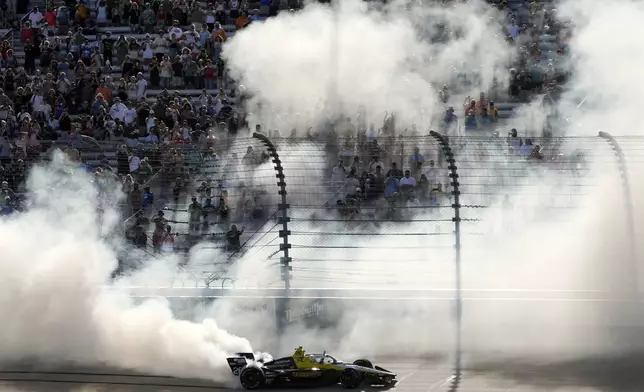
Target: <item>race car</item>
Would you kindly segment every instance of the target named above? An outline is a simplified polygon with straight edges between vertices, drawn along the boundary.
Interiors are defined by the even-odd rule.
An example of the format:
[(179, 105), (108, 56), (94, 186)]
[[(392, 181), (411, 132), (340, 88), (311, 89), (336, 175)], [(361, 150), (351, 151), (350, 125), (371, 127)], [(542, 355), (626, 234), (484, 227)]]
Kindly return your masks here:
[(240, 376), (241, 385), (246, 389), (252, 390), (268, 386), (288, 385), (290, 386), (309, 387), (333, 385), (341, 384), (344, 388), (357, 388), (364, 384), (390, 387), (396, 384), (396, 374), (377, 366), (373, 366), (371, 362), (365, 359), (358, 359), (352, 363), (348, 363), (338, 360), (325, 352), (321, 354), (306, 354), (302, 347), (298, 347), (293, 355), (268, 361), (258, 359), (251, 353), (240, 353), (226, 359), (234, 375)]

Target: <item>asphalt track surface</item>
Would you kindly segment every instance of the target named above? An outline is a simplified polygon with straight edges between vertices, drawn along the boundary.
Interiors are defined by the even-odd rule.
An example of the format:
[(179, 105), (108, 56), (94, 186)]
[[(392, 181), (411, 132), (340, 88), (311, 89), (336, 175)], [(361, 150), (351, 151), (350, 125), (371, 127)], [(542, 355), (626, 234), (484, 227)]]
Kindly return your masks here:
[[(623, 392), (641, 392), (644, 387), (644, 374), (639, 370), (644, 360), (644, 356), (630, 355), (631, 356), (563, 361), (539, 361), (524, 359), (507, 359), (467, 365), (457, 391), (470, 392), (490, 392), (513, 391), (525, 392), (544, 391), (573, 392), (608, 391)], [(63, 370), (33, 371), (17, 371), (6, 368), (0, 372), (0, 392), (122, 392), (147, 391), (182, 392), (195, 392), (209, 390), (217, 390), (230, 392), (241, 390), (201, 380), (192, 380), (140, 375), (103, 368), (81, 369), (67, 368)], [(444, 357), (390, 362), (379, 362), (380, 365), (397, 373), (399, 381), (397, 386), (388, 391), (416, 392), (449, 391), (452, 382), (450, 366)], [(320, 392), (343, 391), (340, 386), (313, 389)], [(382, 387), (370, 387), (362, 391), (383, 391)], [(277, 392), (285, 391), (278, 389), (270, 389)]]

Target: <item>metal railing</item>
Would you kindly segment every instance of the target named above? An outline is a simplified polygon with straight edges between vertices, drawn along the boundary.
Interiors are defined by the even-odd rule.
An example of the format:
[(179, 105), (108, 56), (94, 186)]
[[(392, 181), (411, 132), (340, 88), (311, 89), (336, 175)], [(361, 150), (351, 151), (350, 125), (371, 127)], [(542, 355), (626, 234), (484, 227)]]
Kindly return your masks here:
[(0, 38), (0, 42), (9, 41), (9, 44), (10, 42), (12, 48), (15, 47), (15, 30), (12, 28), (11, 28)]
[(25, 22), (29, 20), (29, 16), (33, 13), (33, 9), (30, 10), (30, 11), (23, 16), (20, 20), (20, 24), (19, 29), (20, 27), (21, 29)]

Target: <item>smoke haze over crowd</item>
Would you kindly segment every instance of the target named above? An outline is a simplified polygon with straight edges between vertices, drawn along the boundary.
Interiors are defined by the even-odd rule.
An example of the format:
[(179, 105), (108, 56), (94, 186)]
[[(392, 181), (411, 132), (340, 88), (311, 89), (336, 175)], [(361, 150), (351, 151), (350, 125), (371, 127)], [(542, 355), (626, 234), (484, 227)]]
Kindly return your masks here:
[[(164, 299), (134, 304), (125, 289), (104, 291), (117, 264), (114, 247), (102, 238), (119, 222), (110, 205), (104, 206), (101, 231), (97, 229), (97, 190), (86, 175), (77, 170), (70, 176), (61, 170), (70, 170), (60, 156), (49, 166), (33, 170), (28, 187), (34, 205), (24, 214), (0, 220), (0, 314), (4, 315), (0, 328), (0, 360), (11, 361), (33, 358), (107, 364), (153, 373), (221, 379), (230, 377), (224, 358), (230, 353), (273, 346), (275, 332), (266, 315), (235, 309), (231, 302), (222, 301), (203, 313), (210, 318), (196, 323), (175, 319)], [(325, 120), (330, 113), (352, 116), (364, 107), (367, 123), (379, 123), (386, 112), (396, 112), (404, 128), (416, 123), (424, 133), (433, 117), (444, 110), (437, 102), (437, 88), (449, 83), (455, 87), (454, 107), (464, 96), (507, 84), (507, 64), (513, 54), (496, 22), (502, 15), (477, 1), (448, 8), (414, 6), (406, 11), (394, 3), (385, 15), (352, 0), (340, 3), (336, 17), (327, 6), (311, 5), (297, 13), (283, 15), (249, 27), (226, 44), (224, 52), (233, 73), (254, 96), (248, 103), (252, 122), (287, 133), (293, 127), (302, 131)], [(612, 212), (622, 203), (616, 169), (611, 165), (612, 151), (600, 142), (577, 146), (572, 138), (566, 148), (591, 148), (601, 152), (592, 166), (593, 183), (575, 211), (564, 214), (541, 216), (534, 211), (539, 197), (558, 197), (568, 188), (549, 172), (514, 186), (517, 191), (541, 187), (543, 194), (524, 197), (511, 211), (481, 213), (482, 222), (466, 226), (483, 236), (463, 245), (465, 289), (499, 289), (616, 290), (625, 283), (626, 235), (623, 231), (624, 214)], [(596, 136), (598, 129), (618, 135), (643, 136), (639, 110), (644, 82), (640, 69), (644, 66), (643, 2), (571, 0), (562, 3), (558, 15), (572, 20), (575, 34), (571, 44), (573, 75), (557, 108), (561, 117), (571, 121), (560, 133), (571, 136)], [(313, 331), (295, 323), (281, 350), (316, 341), (348, 354), (385, 354), (445, 351), (451, 313), (447, 301), (435, 307), (418, 302), (346, 307), (346, 318), (332, 331)], [(482, 351), (499, 348), (506, 338), (517, 352), (583, 345), (592, 335), (600, 349), (635, 347), (634, 341), (602, 340), (602, 327), (580, 335), (580, 320), (603, 320), (605, 313), (586, 313), (570, 303), (547, 309), (525, 306), (474, 309), (466, 306), (466, 343)], [(379, 249), (355, 250), (364, 260), (390, 258), (387, 262), (362, 263), (348, 268), (363, 279), (360, 284), (373, 287), (386, 278), (391, 286), (419, 288), (436, 277), (433, 288), (453, 288), (452, 249), (442, 252), (410, 248), (425, 240), (381, 236), (357, 242), (363, 245), (409, 245), (409, 251), (388, 253)], [(236, 278), (255, 286), (276, 278), (276, 266), (265, 261), (268, 251), (251, 252), (239, 262)], [(330, 260), (317, 263), (322, 279), (303, 284), (317, 287), (328, 281), (349, 275), (333, 260), (338, 254), (319, 252), (316, 256)], [(155, 262), (129, 279), (149, 284), (168, 285), (166, 267), (155, 267)], [(444, 43), (430, 43), (416, 34), (414, 26), (423, 25), (428, 36), (437, 35), (438, 21), (461, 33)], [(524, 107), (524, 114), (511, 122), (516, 129), (543, 122), (541, 102)], [(548, 330), (553, 343), (542, 344), (543, 330), (526, 331), (524, 327), (550, 314), (558, 323)], [(636, 226), (640, 228), (642, 189), (634, 188)], [(190, 261), (217, 258), (217, 252), (203, 250), (192, 253)], [(630, 172), (632, 184), (640, 184), (641, 163), (634, 161)], [(522, 223), (510, 233), (496, 228), (508, 220)], [(426, 224), (412, 224), (398, 231), (431, 231)], [(404, 335), (384, 340), (395, 327), (406, 331)], [(500, 203), (503, 195), (490, 196), (490, 203)], [(329, 230), (346, 230), (339, 223)], [(318, 238), (299, 239), (313, 244)]]
[[(261, 24), (251, 26), (225, 46), (224, 53), (233, 74), (255, 97), (250, 103), (251, 123), (263, 123), (266, 129), (278, 128), (284, 133), (297, 126), (302, 132), (341, 111), (351, 117), (362, 107), (367, 122), (379, 123), (386, 112), (395, 112), (405, 126), (425, 124), (442, 111), (437, 105), (438, 90), (445, 84), (467, 82), (471, 91), (485, 91), (493, 86), (495, 78), (502, 86), (507, 82), (504, 67), (510, 59), (510, 50), (496, 21), (502, 17), (494, 9), (478, 1), (460, 4), (449, 8), (412, 4), (394, 3), (384, 9), (374, 10), (365, 2), (351, 0), (339, 2), (335, 8), (324, 5), (311, 5), (296, 14), (284, 13)], [(457, 31), (461, 34), (443, 34), (444, 31)]]

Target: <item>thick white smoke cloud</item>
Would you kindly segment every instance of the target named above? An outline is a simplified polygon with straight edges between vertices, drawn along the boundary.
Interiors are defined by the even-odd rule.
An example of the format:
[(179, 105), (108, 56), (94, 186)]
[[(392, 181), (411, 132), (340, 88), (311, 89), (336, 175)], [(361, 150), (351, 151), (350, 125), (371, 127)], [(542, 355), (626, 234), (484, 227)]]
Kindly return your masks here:
[(600, 129), (616, 135), (642, 135), (640, 116), (640, 107), (644, 78), (640, 70), (640, 65), (644, 64), (643, 37), (638, 33), (641, 29), (640, 19), (644, 13), (644, 5), (638, 1), (617, 0), (608, 3), (589, 0), (564, 1), (558, 11), (562, 18), (571, 19), (574, 34), (570, 43), (570, 50), (573, 55), (572, 65), (574, 70), (568, 91), (564, 98), (576, 104), (585, 97), (589, 101), (583, 106), (588, 107), (577, 118), (576, 127), (569, 127), (567, 134), (595, 136)]
[[(644, 51), (641, 20), (644, 15), (644, 4), (640, 1), (619, 0), (608, 3), (589, 0), (576, 1), (567, 0), (557, 9), (561, 18), (571, 21), (573, 34), (568, 47), (572, 55), (571, 65), (574, 71), (559, 109), (575, 107), (581, 98), (585, 100), (579, 110), (569, 110), (564, 114), (573, 120), (565, 130), (568, 135), (596, 136), (599, 131), (605, 131), (615, 136), (626, 136), (618, 140), (624, 151), (632, 193), (636, 238), (640, 235), (644, 223), (642, 197), (643, 199), (641, 144), (644, 131), (641, 126), (641, 108), (644, 79), (640, 70), (644, 62)], [(595, 260), (629, 260), (628, 244), (625, 240), (627, 234), (622, 231), (615, 232), (611, 230), (602, 230), (598, 237), (603, 245), (602, 257)], [(606, 193), (610, 188), (620, 196), (611, 203), (595, 204), (596, 213), (609, 215), (622, 210), (623, 197), (621, 185), (612, 187), (606, 186), (600, 191)], [(615, 178), (615, 166), (609, 158), (602, 159), (601, 154), (595, 154), (597, 158), (596, 169), (607, 176)], [(642, 248), (638, 241), (636, 265), (642, 266)], [(629, 267), (611, 265), (613, 270), (632, 271)], [(619, 225), (623, 227), (626, 217), (620, 214)], [(602, 148), (597, 144), (595, 153)], [(614, 227), (606, 224), (603, 228)], [(624, 246), (614, 246), (621, 242)]]
[[(113, 250), (100, 241), (102, 231), (96, 229), (95, 191), (78, 172), (62, 187), (66, 175), (55, 173), (62, 164), (59, 160), (53, 167), (36, 169), (28, 184), (40, 202), (24, 215), (0, 221), (0, 315), (1, 360), (11, 361), (28, 358), (98, 362), (155, 373), (213, 378), (230, 375), (223, 358), (229, 352), (250, 350), (249, 341), (226, 333), (211, 320), (196, 324), (174, 319), (163, 299), (135, 306), (123, 291), (101, 291), (116, 263)], [(255, 120), (267, 129), (279, 127), (283, 134), (291, 127), (307, 127), (328, 115), (329, 97), (339, 97), (347, 113), (355, 113), (359, 105), (365, 107), (369, 122), (379, 123), (385, 111), (397, 111), (403, 122), (419, 124), (441, 110), (430, 82), (439, 86), (457, 76), (454, 67), (469, 70), (467, 79), (474, 81), (464, 93), (489, 90), (495, 77), (503, 84), (509, 51), (493, 22), (496, 13), (472, 2), (448, 9), (431, 7), (407, 16), (395, 7), (386, 17), (366, 11), (361, 4), (343, 3), (339, 14), (338, 63), (333, 62), (333, 14), (326, 8), (316, 5), (296, 14), (283, 15), (239, 33), (224, 49), (232, 70), (257, 97), (251, 105)], [(605, 263), (606, 258), (620, 262), (626, 257), (621, 215), (607, 214), (605, 206), (620, 203), (613, 167), (594, 166), (600, 191), (589, 190), (588, 202), (563, 225), (550, 217), (538, 225), (525, 217), (538, 197), (523, 197), (527, 207), (516, 206), (508, 216), (523, 225), (503, 243), (504, 232), (494, 233), (504, 214), (490, 212), (477, 230), (488, 233), (486, 250), (464, 252), (466, 286), (496, 288), (521, 283), (530, 288), (542, 287), (545, 281), (549, 288), (619, 287), (623, 270)], [(594, 136), (599, 128), (618, 134), (641, 135), (638, 106), (644, 85), (639, 66), (644, 64), (640, 27), (644, 14), (640, 2), (575, 0), (565, 2), (558, 12), (573, 19), (576, 33), (570, 45), (574, 56), (575, 73), (559, 107), (563, 117), (575, 119), (566, 134)], [(334, 349), (351, 354), (421, 353), (447, 348), (451, 311), (446, 301), (434, 308), (420, 303), (391, 302), (385, 305), (349, 306), (340, 326), (322, 332), (295, 325), (281, 349), (317, 342), (315, 349)], [(473, 306), (466, 309), (466, 348), (508, 348), (498, 343), (513, 340), (516, 352), (570, 347), (563, 343), (596, 344), (599, 335), (587, 336), (588, 323), (607, 319), (606, 314), (581, 310), (572, 303), (562, 303), (553, 309), (522, 303), (514, 307)], [(259, 305), (260, 312), (250, 312), (228, 301), (217, 302), (206, 316), (232, 315), (217, 322), (262, 346), (273, 343), (272, 309), (262, 305), (270, 301), (248, 301), (250, 307)], [(432, 16), (462, 30), (462, 35), (446, 46), (426, 43), (413, 34), (413, 24), (424, 20), (433, 31)], [(262, 284), (253, 274), (261, 274), (263, 267), (273, 279), (276, 268), (265, 261), (266, 253), (253, 254), (238, 267), (238, 278)], [(452, 274), (451, 258), (431, 252), (416, 251), (384, 256), (442, 262), (436, 273)], [(405, 279), (423, 282), (425, 272), (410, 264), (385, 277), (404, 285)], [(388, 264), (369, 265), (365, 263), (349, 267), (368, 283), (372, 276), (384, 277)], [(134, 280), (152, 282), (167, 279), (164, 268), (142, 271)], [(544, 173), (545, 195), (559, 193), (563, 187)], [(554, 330), (526, 329), (526, 324), (542, 325), (543, 320), (555, 324)], [(382, 250), (361, 251), (364, 259), (383, 257)], [(410, 244), (409, 240), (391, 237), (383, 243)], [(588, 95), (589, 106), (577, 111), (578, 102)], [(538, 103), (523, 110), (531, 115), (539, 110)], [(316, 263), (321, 270), (330, 271), (328, 263)], [(635, 197), (639, 201), (642, 189), (636, 188)], [(337, 92), (330, 91), (329, 84), (337, 85)], [(523, 183), (518, 189), (534, 189)], [(265, 104), (262, 110), (255, 109), (257, 103)], [(605, 339), (607, 347), (616, 340)], [(533, 125), (543, 121), (533, 117)], [(520, 128), (523, 120), (512, 124)], [(329, 256), (319, 251), (318, 258)]]
[[(439, 89), (448, 82), (462, 83), (467, 80), (470, 91), (488, 91), (496, 82), (503, 86), (507, 81), (503, 67), (508, 64), (511, 52), (496, 21), (501, 16), (478, 1), (459, 4), (453, 7), (443, 7), (438, 4), (427, 5), (395, 3), (384, 10), (372, 10), (366, 2), (350, 0), (339, 2), (336, 9), (321, 5), (311, 5), (296, 13), (284, 13), (261, 24), (255, 24), (235, 36), (223, 49), (232, 73), (254, 96), (249, 105), (252, 124), (261, 123), (265, 129), (280, 129), (283, 134), (296, 126), (302, 132), (332, 115), (347, 114), (354, 117), (362, 108), (361, 122), (379, 124), (386, 112), (396, 112), (400, 123), (406, 127), (431, 121), (432, 116), (445, 110), (437, 102)], [(442, 34), (443, 29), (457, 32), (444, 36), (441, 42), (429, 42)]]
[[(110, 277), (117, 264), (114, 250), (104, 242), (98, 229), (97, 190), (86, 174), (67, 165), (58, 154), (51, 166), (33, 169), (27, 187), (34, 202), (27, 213), (0, 220), (0, 247), (2, 251), (0, 262), (0, 310), (3, 319), (0, 324), (1, 360), (9, 363), (27, 359), (51, 362), (70, 361), (86, 365), (101, 364), (159, 374), (222, 380), (230, 375), (225, 358), (229, 353), (251, 350), (250, 343), (246, 339), (231, 335), (218, 327), (216, 321), (211, 319), (196, 323), (175, 319), (164, 299), (152, 300), (136, 305), (125, 291), (101, 289), (110, 283)], [(107, 194), (108, 199), (118, 197), (116, 191)]]
[[(471, 12), (482, 4), (470, 2), (450, 8), (413, 9), (419, 17), (407, 15), (394, 6), (388, 16), (366, 11), (366, 6), (352, 2), (341, 3), (337, 29), (331, 9), (317, 5), (295, 14), (284, 15), (241, 32), (226, 45), (224, 52), (235, 75), (256, 96), (249, 106), (253, 121), (274, 128), (308, 127), (328, 115), (329, 106), (352, 115), (360, 105), (366, 108), (367, 122), (379, 123), (385, 111), (398, 113), (404, 128), (413, 123), (427, 125), (429, 116), (443, 111), (430, 84), (439, 86), (448, 82), (463, 94), (452, 105), (457, 106), (463, 95), (490, 90), (494, 76), (504, 84), (509, 51), (491, 20), (492, 11)], [(484, 234), (479, 241), (468, 237), (464, 258), (465, 287), (475, 289), (502, 289), (561, 290), (561, 295), (590, 295), (572, 290), (598, 290), (609, 296), (624, 291), (628, 277), (628, 243), (624, 223), (623, 199), (613, 154), (602, 140), (571, 139), (559, 145), (570, 164), (576, 148), (586, 153), (590, 162), (589, 187), (565, 170), (516, 169), (521, 180), (506, 179), (506, 191), (513, 194), (513, 209), (493, 209), (480, 215), (484, 223), (466, 225)], [(573, 37), (566, 51), (573, 56), (566, 64), (573, 72), (560, 102), (546, 110), (540, 97), (519, 108), (507, 128), (517, 128), (522, 136), (540, 136), (548, 114), (556, 113), (564, 126), (556, 135), (595, 137), (600, 129), (619, 135), (641, 135), (639, 106), (644, 85), (639, 69), (642, 62), (642, 39), (638, 33), (643, 11), (642, 2), (622, 1), (606, 3), (590, 1), (564, 1), (558, 8), (559, 17), (572, 20)], [(636, 346), (628, 340), (619, 344), (605, 331), (606, 319), (617, 324), (625, 322), (606, 307), (564, 301), (541, 308), (528, 302), (496, 309), (475, 304), (469, 308), (469, 347), (506, 349), (509, 340), (516, 350), (565, 350), (575, 345), (582, 351), (617, 349)], [(330, 260), (307, 264), (310, 275), (319, 276), (303, 284), (323, 286), (338, 285), (401, 285), (422, 283), (429, 272), (452, 274), (451, 259), (438, 269), (428, 264), (444, 257), (436, 252), (410, 249), (416, 240), (392, 237), (364, 240), (348, 237), (336, 243), (411, 245), (396, 256), (376, 248), (353, 252), (367, 259), (391, 258), (391, 262), (339, 266), (329, 251), (314, 251), (315, 258)], [(383, 332), (365, 322), (376, 313), (362, 308), (340, 330), (360, 338), (343, 340), (344, 348), (360, 345), (389, 351), (382, 341)], [(414, 23), (429, 15), (438, 15), (453, 29), (463, 28), (461, 40), (455, 39), (445, 46), (425, 43), (413, 31)], [(419, 332), (396, 338), (397, 348), (411, 349), (425, 327), (416, 326), (405, 330)], [(463, 63), (473, 84), (459, 83), (455, 67)], [(297, 339), (321, 341), (323, 333), (300, 330)], [(570, 210), (555, 209), (546, 214), (538, 206), (559, 204), (566, 198)], [(513, 173), (482, 164), (490, 176)], [(483, 204), (499, 205), (504, 195), (488, 196)], [(397, 258), (427, 261), (423, 265), (399, 262), (391, 269)], [(512, 231), (497, 228), (509, 221), (515, 222)], [(473, 162), (461, 166), (461, 180), (467, 173)], [(637, 185), (638, 161), (630, 167)], [(318, 239), (299, 238), (300, 243), (316, 244)], [(435, 18), (424, 19), (433, 31)], [(544, 323), (557, 325), (552, 329), (539, 329)], [(343, 224), (325, 231), (346, 230)], [(544, 343), (538, 336), (550, 336), (550, 342)], [(409, 325), (402, 316), (397, 325)], [(430, 341), (441, 345), (439, 336)], [(337, 106), (328, 103), (337, 97)], [(351, 279), (349, 271), (360, 276)], [(566, 193), (582, 195), (566, 197)]]

